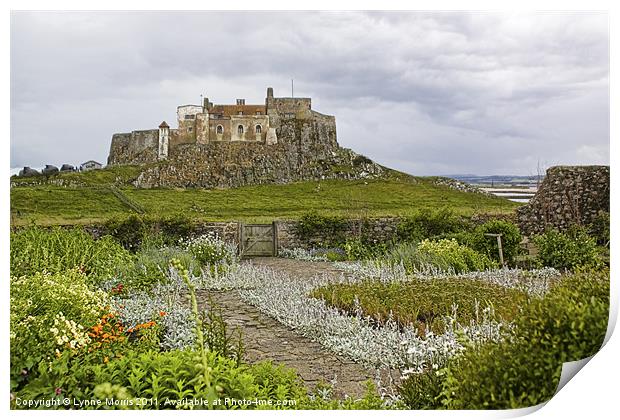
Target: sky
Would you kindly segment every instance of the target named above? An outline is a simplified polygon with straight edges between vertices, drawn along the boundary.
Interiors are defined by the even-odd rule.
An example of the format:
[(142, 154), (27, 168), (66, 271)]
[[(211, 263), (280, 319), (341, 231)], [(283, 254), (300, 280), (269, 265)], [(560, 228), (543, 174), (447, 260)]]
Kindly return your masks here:
[(598, 12), (540, 12), (536, 13), (480, 12), (144, 12), (26, 12), (11, 13), (11, 167), (76, 164), (92, 159), (105, 163), (113, 133), (156, 128), (163, 119), (175, 127), (177, 105), (199, 103), (201, 94), (219, 104), (234, 103), (236, 98), (245, 98), (247, 103), (263, 104), (267, 86), (273, 87), (275, 96), (290, 96), (293, 78), (296, 96), (311, 97), (314, 110), (336, 116), (339, 145), (350, 148), (384, 165), (416, 175), (474, 174), (483, 175), (500, 174), (535, 175), (548, 166), (563, 164), (609, 164), (609, 42), (608, 15)]

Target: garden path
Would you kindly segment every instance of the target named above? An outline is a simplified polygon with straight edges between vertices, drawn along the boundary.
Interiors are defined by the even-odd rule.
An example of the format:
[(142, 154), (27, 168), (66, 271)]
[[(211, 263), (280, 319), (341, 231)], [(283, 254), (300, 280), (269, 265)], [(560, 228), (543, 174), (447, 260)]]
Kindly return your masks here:
[[(366, 389), (364, 381), (377, 378), (377, 372), (366, 369), (361, 365), (335, 354), (308, 338), (300, 335), (242, 300), (236, 291), (214, 291), (202, 290), (197, 292), (199, 305), (202, 309), (208, 307), (209, 295), (222, 311), (222, 316), (231, 328), (240, 327), (245, 348), (245, 359), (249, 362), (268, 360), (283, 364), (296, 370), (310, 390), (321, 381), (328, 382), (335, 380), (334, 395), (341, 398), (345, 395), (356, 397), (362, 397)], [(318, 274), (339, 273), (330, 262), (312, 262), (279, 258), (261, 258), (252, 259), (253, 264), (266, 266), (278, 271), (284, 271), (291, 277), (302, 281)], [(384, 384), (389, 383), (389, 372), (379, 372)]]

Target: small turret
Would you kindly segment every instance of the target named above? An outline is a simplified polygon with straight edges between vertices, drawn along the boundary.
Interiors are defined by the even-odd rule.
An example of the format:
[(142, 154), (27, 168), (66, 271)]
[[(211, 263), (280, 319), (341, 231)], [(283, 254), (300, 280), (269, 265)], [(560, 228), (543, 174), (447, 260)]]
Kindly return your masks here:
[(158, 159), (161, 160), (167, 159), (168, 155), (169, 134), (170, 130), (169, 125), (164, 121), (159, 125), (158, 148)]

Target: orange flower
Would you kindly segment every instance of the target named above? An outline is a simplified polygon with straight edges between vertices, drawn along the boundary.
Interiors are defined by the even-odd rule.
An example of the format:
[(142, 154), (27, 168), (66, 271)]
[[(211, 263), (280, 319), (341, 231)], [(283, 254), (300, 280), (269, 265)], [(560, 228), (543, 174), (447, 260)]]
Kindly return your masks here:
[(168, 314), (164, 311), (160, 311), (159, 314), (162, 318), (164, 316)]

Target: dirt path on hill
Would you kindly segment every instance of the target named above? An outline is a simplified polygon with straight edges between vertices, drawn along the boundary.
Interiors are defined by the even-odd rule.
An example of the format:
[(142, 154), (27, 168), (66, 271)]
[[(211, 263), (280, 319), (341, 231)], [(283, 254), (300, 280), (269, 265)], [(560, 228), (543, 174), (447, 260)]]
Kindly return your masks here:
[[(377, 373), (366, 369), (360, 365), (335, 354), (324, 348), (320, 344), (300, 335), (242, 300), (236, 291), (198, 291), (199, 307), (208, 308), (209, 295), (220, 308), (224, 319), (231, 328), (239, 327), (242, 331), (246, 361), (253, 362), (271, 360), (295, 369), (310, 390), (321, 381), (329, 382), (335, 379), (335, 395), (341, 398), (345, 395), (360, 397), (366, 392), (364, 382), (369, 379), (375, 379)], [(266, 266), (278, 271), (284, 271), (293, 278), (302, 281), (318, 274), (339, 273), (330, 262), (314, 262), (277, 258), (254, 258), (253, 264)], [(387, 379), (387, 372), (382, 372), (383, 381)]]

